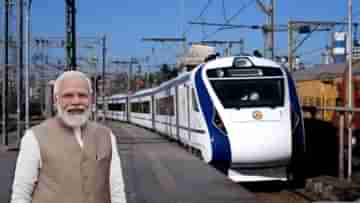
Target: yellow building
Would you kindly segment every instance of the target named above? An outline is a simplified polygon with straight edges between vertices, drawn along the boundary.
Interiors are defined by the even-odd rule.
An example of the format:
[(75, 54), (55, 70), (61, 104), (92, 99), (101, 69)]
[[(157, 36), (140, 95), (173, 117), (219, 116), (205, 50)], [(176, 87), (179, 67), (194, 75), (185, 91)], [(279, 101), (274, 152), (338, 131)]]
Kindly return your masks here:
[[(338, 90), (338, 80), (342, 75), (345, 69), (345, 64), (320, 64), (308, 69), (298, 71), (293, 73), (293, 76), (296, 81), (296, 85), (301, 104), (304, 109), (309, 109), (309, 107), (315, 107), (319, 108), (328, 107), (333, 107), (337, 106)], [(316, 111), (316, 118), (328, 121), (331, 121), (333, 117), (333, 112), (329, 111)], [(309, 117), (311, 116), (309, 111), (304, 110), (304, 117)]]

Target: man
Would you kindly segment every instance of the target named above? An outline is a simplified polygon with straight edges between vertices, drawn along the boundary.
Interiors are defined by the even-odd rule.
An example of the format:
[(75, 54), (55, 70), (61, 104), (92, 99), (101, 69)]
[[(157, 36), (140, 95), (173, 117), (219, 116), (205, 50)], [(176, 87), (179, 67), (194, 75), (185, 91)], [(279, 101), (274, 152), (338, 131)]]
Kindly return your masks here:
[(122, 173), (115, 138), (110, 129), (88, 120), (91, 109), (91, 83), (84, 73), (76, 71), (68, 71), (59, 76), (56, 80), (54, 86), (54, 100), (57, 110), (57, 116), (47, 120), (39, 125), (27, 130), (22, 140), (15, 173), (11, 203), (111, 203), (126, 202), (125, 197)]

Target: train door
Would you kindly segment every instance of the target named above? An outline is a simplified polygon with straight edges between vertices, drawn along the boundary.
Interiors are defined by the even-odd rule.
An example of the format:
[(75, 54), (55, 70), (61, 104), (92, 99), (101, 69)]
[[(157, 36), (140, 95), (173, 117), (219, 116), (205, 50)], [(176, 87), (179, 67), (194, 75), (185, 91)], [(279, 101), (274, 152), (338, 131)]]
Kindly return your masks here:
[(191, 142), (191, 145), (195, 145), (198, 147), (202, 145), (205, 141), (201, 139), (206, 139), (206, 136), (202, 136), (203, 132), (202, 133), (203, 128), (202, 121), (202, 117), (200, 113), (199, 105), (198, 104), (194, 87), (190, 86), (189, 87), (189, 94), (188, 92), (189, 100), (189, 127), (189, 131), (193, 131), (189, 133), (189, 138)]
[(191, 111), (190, 104), (190, 90), (191, 90), (189, 86), (187, 84), (186, 87), (186, 107), (187, 111), (186, 109), (187, 115), (187, 129), (188, 143), (190, 144), (192, 140), (191, 139), (191, 131), (190, 114), (190, 109)]
[(189, 117), (187, 107), (188, 109), (187, 93), (188, 89), (186, 84), (183, 84), (178, 86), (178, 100), (177, 105), (178, 105), (177, 109), (179, 120), (178, 124), (179, 132), (179, 138), (183, 144), (188, 144), (189, 139), (188, 138), (188, 125), (189, 125), (188, 121)]
[(180, 126), (179, 119), (179, 113), (180, 115), (179, 108), (179, 86), (175, 86), (175, 103), (174, 101), (175, 108), (176, 124), (176, 131), (175, 133), (178, 141), (182, 141), (180, 139), (179, 124)]
[(126, 99), (126, 113), (127, 121), (130, 122), (130, 99), (128, 96)]
[(153, 95), (151, 95), (151, 115), (152, 125), (152, 129), (156, 130), (155, 123), (155, 96)]
[(164, 111), (163, 114), (165, 118), (165, 134), (166, 134), (170, 135), (168, 136), (175, 139), (174, 135), (172, 131), (173, 122), (172, 121), (172, 117), (174, 112), (171, 110), (174, 110), (174, 98), (171, 92), (172, 92), (172, 87), (171, 87), (167, 90), (166, 91), (165, 96), (163, 101), (165, 113)]

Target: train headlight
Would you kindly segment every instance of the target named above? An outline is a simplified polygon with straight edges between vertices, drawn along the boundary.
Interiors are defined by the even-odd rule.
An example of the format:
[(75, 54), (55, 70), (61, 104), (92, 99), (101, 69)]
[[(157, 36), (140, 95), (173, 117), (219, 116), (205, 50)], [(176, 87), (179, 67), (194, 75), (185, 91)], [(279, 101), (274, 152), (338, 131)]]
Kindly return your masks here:
[(250, 59), (244, 58), (235, 58), (233, 64), (234, 67), (238, 68), (247, 67), (251, 67), (252, 65), (251, 61), (248, 60)]
[(216, 73), (217, 77), (221, 78), (224, 77), (225, 73), (224, 74), (224, 70), (219, 69), (215, 71), (217, 72)]

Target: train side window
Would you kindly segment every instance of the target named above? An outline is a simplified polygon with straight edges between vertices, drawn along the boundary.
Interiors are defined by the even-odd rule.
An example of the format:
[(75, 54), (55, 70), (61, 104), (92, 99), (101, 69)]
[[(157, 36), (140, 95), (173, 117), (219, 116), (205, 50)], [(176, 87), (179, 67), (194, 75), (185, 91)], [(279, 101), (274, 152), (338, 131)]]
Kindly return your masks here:
[(120, 111), (125, 111), (125, 105), (126, 104), (122, 103), (120, 105)]
[(124, 111), (125, 109), (125, 104), (123, 103), (112, 103), (108, 104), (108, 110), (113, 111)]
[(199, 112), (199, 109), (198, 104), (196, 98), (195, 92), (193, 88), (192, 90), (192, 102), (193, 110), (197, 112)]
[(156, 101), (156, 114), (159, 115), (160, 113), (160, 101), (158, 98)]
[(174, 96), (170, 96), (162, 98), (156, 100), (156, 113), (160, 115), (169, 115), (173, 116), (175, 114), (174, 109)]
[(142, 113), (150, 113), (150, 102), (148, 101), (144, 102), (142, 104)]
[(137, 103), (131, 103), (131, 112), (137, 112)]

